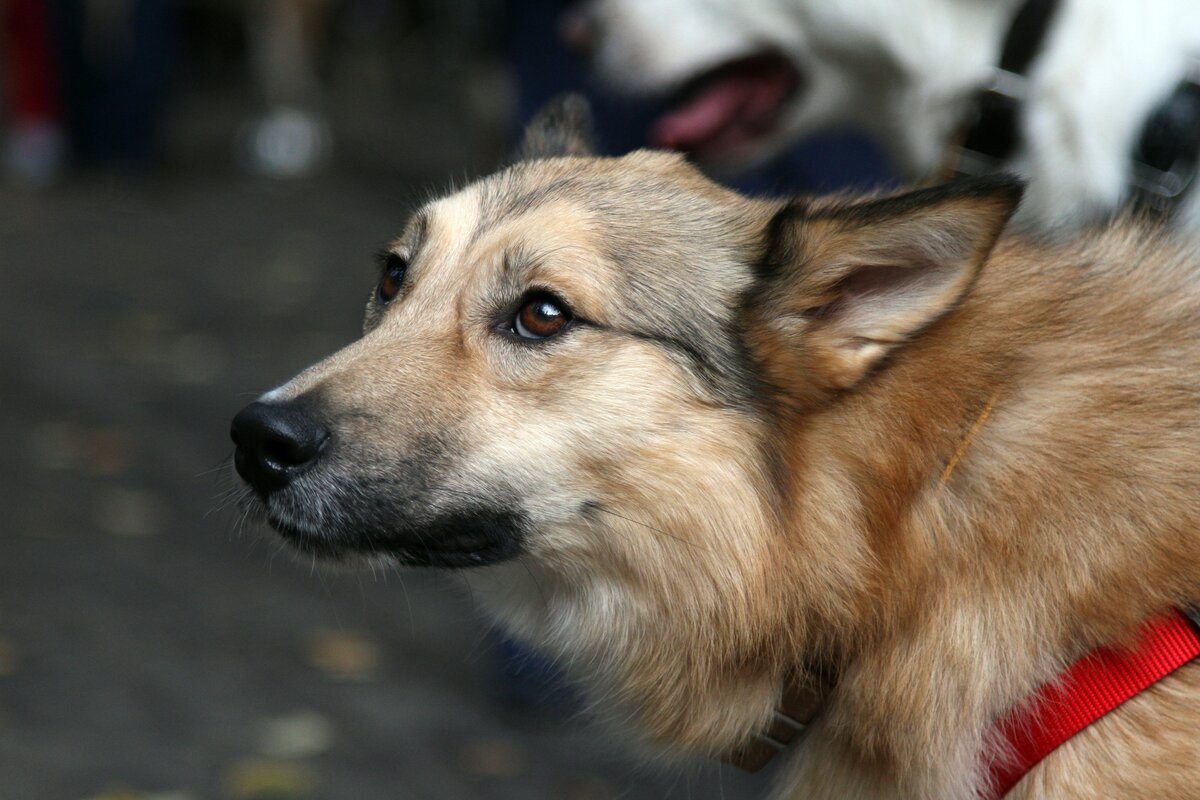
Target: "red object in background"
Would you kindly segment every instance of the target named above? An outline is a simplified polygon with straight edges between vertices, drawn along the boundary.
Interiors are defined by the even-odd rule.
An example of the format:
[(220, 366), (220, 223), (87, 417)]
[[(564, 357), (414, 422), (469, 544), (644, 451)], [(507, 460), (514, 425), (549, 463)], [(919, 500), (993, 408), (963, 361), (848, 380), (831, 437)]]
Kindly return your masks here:
[(7, 0), (5, 5), (4, 51), (7, 78), (10, 120), (16, 124), (35, 122), (56, 122), (61, 119), (62, 105), (52, 42), (49, 7), (46, 0)]

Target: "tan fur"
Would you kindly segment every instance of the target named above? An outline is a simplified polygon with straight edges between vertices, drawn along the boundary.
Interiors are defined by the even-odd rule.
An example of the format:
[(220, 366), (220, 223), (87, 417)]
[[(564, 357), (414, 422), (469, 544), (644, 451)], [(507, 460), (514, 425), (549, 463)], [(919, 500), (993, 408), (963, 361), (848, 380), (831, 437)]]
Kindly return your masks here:
[[(782, 770), (780, 798), (969, 798), (981, 787), (991, 721), (1073, 660), (1103, 643), (1125, 642), (1143, 619), (1200, 597), (1200, 288), (1195, 248), (1128, 223), (1063, 246), (995, 236), (1012, 203), (995, 194), (956, 195), (879, 220), (845, 201), (804, 204), (782, 256), (776, 251), (781, 202), (744, 199), (710, 184), (677, 157), (637, 152), (622, 159), (555, 158), (526, 162), (426, 207), (422, 242), (413, 229), (394, 248), (412, 259), (410, 284), (391, 306), (370, 311), (365, 337), (270, 395), (271, 400), (318, 396), (345, 444), (339, 458), (365, 476), (415, 470), (447, 507), (465, 495), (515, 494), (533, 523), (520, 557), (476, 572), (480, 604), (516, 632), (570, 663), (608, 710), (659, 748), (710, 755), (728, 752), (764, 724), (792, 670), (815, 667), (838, 677), (824, 710)], [(1013, 797), (1200, 797), (1200, 673), (1193, 665), (1098, 723), (1033, 771)], [(539, 351), (495, 341), (488, 326), (510, 270), (523, 270), (517, 284), (553, 288), (588, 321)], [(648, 332), (696, 321), (741, 340), (746, 394), (731, 393), (719, 352), (706, 368)], [(946, 271), (927, 285), (900, 283), (904, 312), (884, 312), (874, 283), (857, 289), (844, 271), (891, 260)], [(395, 460), (432, 436), (448, 463), (436, 469)]]

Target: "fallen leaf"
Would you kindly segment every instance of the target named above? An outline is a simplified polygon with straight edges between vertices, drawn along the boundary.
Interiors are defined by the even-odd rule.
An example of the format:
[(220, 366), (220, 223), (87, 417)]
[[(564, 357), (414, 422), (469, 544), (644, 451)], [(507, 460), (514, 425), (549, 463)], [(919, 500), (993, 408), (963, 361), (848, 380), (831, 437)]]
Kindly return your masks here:
[(141, 800), (139, 794), (130, 789), (117, 787), (104, 790), (99, 794), (88, 797), (87, 800)]
[(364, 681), (372, 679), (380, 666), (380, 654), (377, 646), (363, 636), (339, 631), (319, 630), (312, 635), (307, 644), (307, 660), (314, 666), (331, 677), (341, 680), (352, 681)]
[(524, 774), (527, 769), (527, 761), (523, 750), (513, 740), (497, 737), (478, 739), (468, 742), (463, 751), (462, 758), (464, 768), (475, 776), (494, 778), (513, 778)]
[(573, 783), (568, 786), (564, 795), (564, 800), (613, 800), (619, 796), (613, 786), (598, 777), (588, 777)]
[(264, 755), (282, 759), (301, 759), (311, 757), (327, 751), (332, 745), (334, 738), (333, 725), (322, 715), (309, 710), (267, 720), (262, 723), (258, 739), (258, 751)]
[(152, 535), (159, 531), (164, 517), (161, 504), (156, 497), (142, 490), (126, 488), (112, 488), (103, 492), (98, 500), (94, 515), (94, 520), (101, 530), (116, 536), (129, 537), (140, 537)]
[(226, 772), (225, 780), (229, 793), (237, 800), (299, 800), (314, 796), (316, 785), (315, 777), (310, 770), (300, 765), (284, 761), (257, 759), (248, 759), (236, 763)]
[(87, 800), (197, 800), (196, 795), (185, 791), (149, 792), (142, 792), (123, 787), (115, 787), (104, 790), (99, 794), (90, 796)]
[(157, 312), (138, 312), (124, 315), (117, 319), (109, 330), (108, 341), (109, 348), (114, 356), (126, 362), (136, 364), (160, 364), (169, 360), (168, 335), (173, 327), (172, 320), (165, 315)]
[(42, 422), (33, 427), (29, 434), (28, 444), (31, 461), (37, 468), (45, 470), (59, 470), (72, 469), (77, 465), (79, 458), (78, 445), (80, 434), (78, 427), (66, 420)]
[(171, 348), (171, 370), (176, 381), (182, 384), (193, 385), (208, 383), (217, 377), (224, 368), (227, 360), (225, 353), (217, 340), (213, 337), (198, 333), (188, 333), (177, 338)]
[(0, 637), (0, 677), (8, 676), (13, 674), (17, 671), (20, 661), (19, 651), (12, 641), (6, 638)]
[(99, 428), (87, 431), (80, 436), (78, 447), (81, 462), (86, 469), (93, 474), (101, 476), (113, 476), (127, 471), (132, 459), (132, 448), (129, 435), (125, 431), (114, 428)]

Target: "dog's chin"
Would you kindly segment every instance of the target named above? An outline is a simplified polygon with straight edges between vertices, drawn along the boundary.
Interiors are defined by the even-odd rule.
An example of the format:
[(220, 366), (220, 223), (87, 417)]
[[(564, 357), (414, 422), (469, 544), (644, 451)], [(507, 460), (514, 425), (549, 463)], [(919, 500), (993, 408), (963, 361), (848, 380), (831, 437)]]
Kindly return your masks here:
[(372, 527), (344, 525), (330, 529), (320, 529), (298, 521), (283, 518), (268, 511), (265, 520), (288, 544), (303, 554), (335, 562), (376, 561), (383, 560), (404, 566), (455, 569), (487, 566), (512, 559), (521, 553), (524, 525), (521, 515), (506, 511), (459, 512), (440, 516), (419, 526), (414, 525), (392, 530)]

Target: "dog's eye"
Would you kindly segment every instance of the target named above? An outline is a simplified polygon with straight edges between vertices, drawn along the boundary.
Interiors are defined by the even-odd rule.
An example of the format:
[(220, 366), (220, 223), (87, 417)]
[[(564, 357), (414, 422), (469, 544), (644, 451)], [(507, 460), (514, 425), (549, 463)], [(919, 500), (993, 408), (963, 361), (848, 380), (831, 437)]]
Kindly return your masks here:
[(395, 254), (389, 253), (384, 258), (384, 274), (377, 288), (377, 297), (380, 302), (386, 304), (395, 298), (400, 290), (408, 265), (405, 259)]
[(540, 292), (526, 296), (512, 323), (512, 330), (524, 339), (539, 340), (549, 338), (563, 332), (572, 320), (571, 314), (564, 304), (552, 295)]

